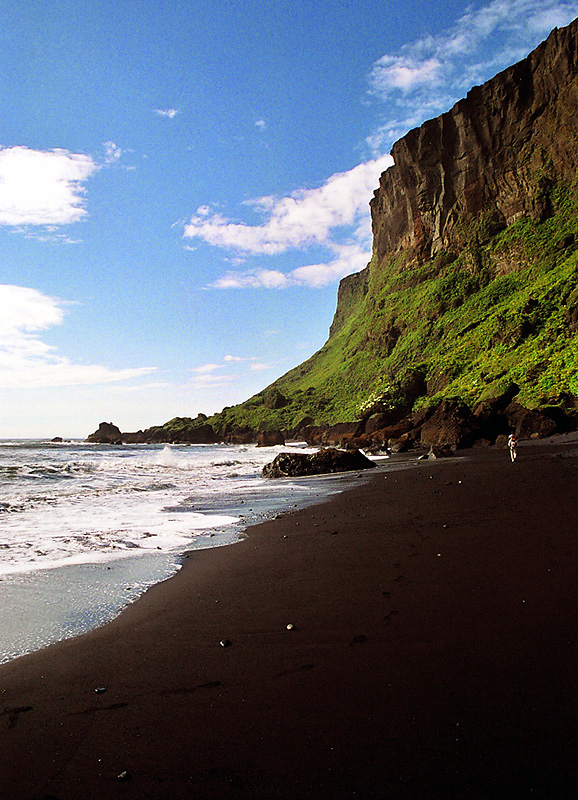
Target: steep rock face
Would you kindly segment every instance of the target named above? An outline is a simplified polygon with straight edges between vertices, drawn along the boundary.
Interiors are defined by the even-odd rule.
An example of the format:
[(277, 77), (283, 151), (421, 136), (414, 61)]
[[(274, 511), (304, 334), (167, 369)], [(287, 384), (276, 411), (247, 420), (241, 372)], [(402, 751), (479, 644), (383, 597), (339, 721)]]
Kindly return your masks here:
[(367, 267), (359, 273), (353, 274), (342, 279), (339, 286), (336, 312), (330, 330), (330, 336), (335, 334), (341, 326), (351, 311), (363, 298), (368, 292), (369, 269)]
[(578, 164), (578, 151), (575, 138), (575, 123), (578, 113), (578, 20), (563, 29), (555, 29), (547, 39), (524, 60), (507, 69), (482, 86), (474, 88), (448, 112), (410, 132), (392, 147), (395, 164), (381, 176), (380, 185), (371, 203), (374, 250), (378, 264), (383, 258), (402, 254), (412, 261), (425, 261), (440, 251), (455, 252), (463, 241), (464, 222), (485, 212), (493, 228), (505, 227), (522, 215), (547, 216), (549, 211), (543, 202), (544, 185), (553, 178), (574, 180)]

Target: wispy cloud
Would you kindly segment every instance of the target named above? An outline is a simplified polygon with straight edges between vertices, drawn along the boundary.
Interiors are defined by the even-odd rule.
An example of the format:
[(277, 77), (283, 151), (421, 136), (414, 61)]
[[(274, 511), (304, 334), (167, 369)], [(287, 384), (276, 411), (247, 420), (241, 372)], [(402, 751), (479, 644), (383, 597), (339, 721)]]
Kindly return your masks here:
[[(195, 389), (211, 389), (221, 387), (239, 381), (250, 372), (259, 372), (271, 369), (274, 365), (261, 362), (254, 356), (239, 356), (227, 354), (220, 363), (211, 362), (192, 369), (193, 376), (191, 382)], [(223, 373), (225, 369), (229, 370)]]
[(359, 271), (365, 267), (370, 259), (371, 253), (369, 249), (359, 244), (351, 244), (339, 245), (335, 244), (330, 247), (336, 257), (332, 260), (325, 263), (311, 264), (299, 267), (288, 272), (270, 269), (256, 269), (236, 272), (231, 270), (213, 282), (211, 286), (218, 289), (245, 289), (249, 288), (284, 289), (297, 286), (315, 288), (322, 288), (348, 275)]
[(196, 374), (200, 375), (204, 375), (211, 374), (220, 369), (222, 369), (223, 365), (214, 363), (208, 363), (192, 369), (191, 371)]
[(24, 146), (0, 148), (0, 224), (11, 226), (59, 226), (77, 222), (86, 216), (84, 183), (99, 168), (90, 155), (73, 153), (61, 148), (44, 151), (31, 149)]
[(332, 175), (322, 186), (314, 189), (301, 189), (288, 196), (277, 198), (266, 197), (255, 201), (255, 207), (266, 215), (265, 222), (255, 225), (233, 221), (217, 213), (207, 213), (205, 205), (202, 212), (193, 216), (185, 229), (185, 237), (198, 238), (211, 245), (240, 253), (273, 255), (314, 244), (326, 245), (332, 241), (331, 236), (334, 228), (349, 227), (361, 223), (363, 217), (368, 217), (368, 202), (382, 172), (393, 163), (388, 155), (359, 165), (348, 171)]
[(174, 108), (158, 108), (154, 109), (154, 113), (161, 117), (165, 118), (172, 119), (179, 113), (179, 110)]
[(262, 362), (254, 362), (249, 366), (250, 371), (255, 372), (259, 372), (266, 371), (272, 368), (274, 365)]
[(499, 71), (525, 56), (556, 26), (564, 26), (578, 16), (578, 0), (493, 0), (481, 6), (470, 6), (455, 23), (436, 36), (426, 36), (404, 45), (399, 51), (385, 54), (374, 63), (369, 76), (371, 92), (384, 103), (385, 112), (380, 125), (366, 140), (374, 152), (379, 153), (389, 148), (395, 140), (412, 128), (448, 109), (474, 85), (490, 78)]
[(111, 141), (106, 141), (103, 146), (105, 153), (104, 158), (104, 162), (106, 165), (110, 165), (118, 163), (122, 155), (123, 151), (115, 142)]
[(223, 361), (226, 363), (243, 363), (255, 361), (257, 359), (254, 357), (244, 357), (236, 356), (229, 354), (224, 356)]
[(210, 389), (222, 387), (238, 380), (240, 376), (233, 374), (225, 374), (221, 372), (225, 367), (226, 363), (208, 363), (191, 369), (193, 376), (190, 383), (195, 389)]
[(50, 328), (63, 324), (68, 303), (58, 298), (49, 296), (31, 288), (12, 285), (0, 285), (0, 388), (29, 388), (103, 384), (126, 380), (150, 374), (155, 368), (143, 368), (112, 370), (105, 366), (75, 364), (57, 353), (55, 348), (42, 341), (40, 334)]
[(241, 379), (239, 375), (228, 374), (198, 373), (192, 379), (190, 383), (194, 389), (212, 389), (226, 386)]

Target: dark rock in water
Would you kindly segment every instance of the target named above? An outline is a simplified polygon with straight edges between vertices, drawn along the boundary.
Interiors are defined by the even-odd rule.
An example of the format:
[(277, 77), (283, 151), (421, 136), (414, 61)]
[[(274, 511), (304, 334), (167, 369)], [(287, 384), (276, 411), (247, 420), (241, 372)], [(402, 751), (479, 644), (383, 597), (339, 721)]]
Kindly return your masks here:
[(53, 443), (62, 443), (64, 438), (57, 436), (51, 439), (52, 444)]
[(207, 424), (203, 424), (189, 431), (187, 431), (173, 437), (171, 441), (176, 444), (180, 442), (192, 444), (211, 444), (215, 443), (217, 439), (214, 431), (211, 425)]
[(371, 468), (376, 465), (359, 451), (344, 451), (333, 448), (327, 448), (313, 454), (295, 453), (280, 453), (271, 464), (265, 465), (262, 471), (263, 477), (270, 478), (297, 477), (365, 469)]
[(342, 441), (341, 446), (342, 449), (351, 450), (364, 449), (369, 443), (369, 439), (363, 434), (360, 436), (354, 437), (350, 436), (346, 436)]
[(151, 441), (155, 441), (153, 437), (148, 435), (145, 431), (140, 430), (136, 432), (123, 432), (122, 437), (123, 443), (128, 444), (143, 443), (147, 443)]
[(257, 447), (267, 447), (279, 445), (285, 445), (285, 435), (279, 430), (270, 430), (268, 431), (263, 431), (258, 434), (257, 441)]
[(100, 444), (122, 444), (122, 433), (118, 427), (111, 423), (101, 422), (97, 431), (87, 437), (88, 442)]
[(162, 426), (154, 427), (142, 432), (128, 434), (122, 433), (124, 442), (136, 442), (140, 441), (164, 443), (209, 444), (215, 443), (218, 439), (211, 425), (206, 422), (204, 415), (198, 415), (196, 419), (177, 417)]

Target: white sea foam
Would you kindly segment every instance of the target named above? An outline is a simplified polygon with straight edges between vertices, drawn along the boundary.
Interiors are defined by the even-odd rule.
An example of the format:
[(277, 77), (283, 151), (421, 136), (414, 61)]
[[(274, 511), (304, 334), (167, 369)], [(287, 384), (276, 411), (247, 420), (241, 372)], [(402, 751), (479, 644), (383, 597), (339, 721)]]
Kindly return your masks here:
[(198, 537), (216, 529), (228, 528), (231, 536), (242, 517), (246, 520), (251, 502), (275, 504), (274, 495), (300, 493), (300, 487), (284, 485), (281, 491), (259, 477), (263, 464), (272, 459), (279, 449), (248, 447), (202, 446), (95, 447), (80, 443), (65, 446), (1, 443), (0, 448), (0, 574), (38, 570), (73, 563), (92, 563), (141, 553), (182, 551)]
[(262, 467), (284, 448), (257, 448), (253, 446), (105, 446), (82, 443), (0, 442), (0, 662), (107, 622), (151, 585), (178, 571), (182, 552), (188, 550), (236, 542), (247, 525), (280, 510), (302, 506), (341, 489), (350, 478), (341, 476), (318, 483), (310, 481), (266, 481), (260, 477)]

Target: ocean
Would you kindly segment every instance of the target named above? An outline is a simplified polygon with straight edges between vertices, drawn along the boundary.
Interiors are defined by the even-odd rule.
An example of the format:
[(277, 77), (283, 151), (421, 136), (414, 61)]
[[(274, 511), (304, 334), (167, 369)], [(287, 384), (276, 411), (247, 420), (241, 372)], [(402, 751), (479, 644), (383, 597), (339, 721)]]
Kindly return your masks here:
[[(0, 663), (106, 623), (152, 585), (173, 575), (181, 566), (184, 553), (199, 548), (222, 546), (238, 541), (246, 527), (264, 519), (309, 505), (340, 491), (358, 477), (350, 474), (293, 480), (272, 481), (261, 478), (261, 468), (287, 447), (259, 448), (255, 446), (205, 445), (96, 445), (78, 441), (56, 443), (44, 441), (0, 440)], [(294, 444), (290, 447), (309, 452), (305, 444)]]

